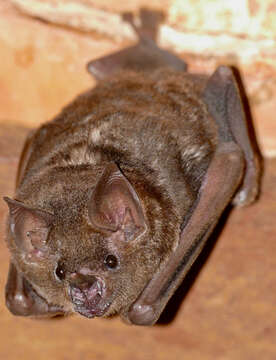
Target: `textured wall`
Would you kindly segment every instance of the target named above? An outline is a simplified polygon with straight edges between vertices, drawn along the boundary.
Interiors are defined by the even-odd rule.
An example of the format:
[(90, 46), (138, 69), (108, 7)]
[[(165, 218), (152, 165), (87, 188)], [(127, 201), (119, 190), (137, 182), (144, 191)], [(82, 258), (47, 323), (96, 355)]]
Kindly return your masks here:
[[(136, 37), (129, 25), (122, 20), (121, 13), (131, 11), (138, 17), (140, 8), (147, 6), (147, 0), (136, 0), (125, 2), (94, 0), (27, 0), (7, 0), (0, 3), (0, 16), (1, 85), (5, 94), (4, 100), (6, 105), (1, 117), (34, 125), (49, 118), (66, 102), (81, 90), (90, 86), (93, 82), (85, 72), (85, 64), (88, 60), (116, 50), (135, 42)], [(165, 1), (156, 0), (150, 2), (150, 9), (163, 13), (163, 22), (160, 26), (158, 39), (160, 46), (173, 50), (188, 62), (190, 71), (211, 73), (218, 64), (224, 63), (237, 66), (240, 70), (248, 93), (260, 144), (267, 156), (276, 155), (276, 123), (273, 118), (276, 108), (275, 96), (276, 92), (276, 4), (274, 0), (212, 0), (208, 1), (180, 0)]]

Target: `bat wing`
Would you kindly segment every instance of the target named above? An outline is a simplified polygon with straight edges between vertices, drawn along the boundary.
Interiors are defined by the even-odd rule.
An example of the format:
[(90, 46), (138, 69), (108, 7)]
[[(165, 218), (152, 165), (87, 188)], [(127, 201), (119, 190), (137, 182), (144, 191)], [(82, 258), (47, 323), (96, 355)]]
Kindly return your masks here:
[(32, 151), (32, 145), (36, 131), (35, 130), (31, 130), (33, 131), (30, 131), (25, 141), (23, 149), (21, 153), (21, 154), (17, 171), (16, 182), (16, 188), (18, 187), (21, 181), (27, 165), (29, 159)]
[(8, 276), (8, 280), (6, 286), (6, 304), (12, 314), (20, 316), (44, 316), (48, 317), (60, 315), (64, 314), (64, 311), (60, 308), (54, 305), (48, 304), (45, 299), (44, 299), (37, 294), (31, 286), (29, 282), (19, 273), (14, 264), (10, 262), (9, 272)]
[(232, 70), (228, 67), (220, 66), (209, 79), (203, 93), (203, 98), (207, 105), (210, 114), (216, 122), (218, 130), (218, 145), (205, 175), (196, 201), (188, 215), (188, 220), (180, 235), (179, 247), (173, 252), (168, 260), (153, 277), (129, 310), (123, 317), (128, 322), (140, 325), (151, 325), (156, 322), (171, 296), (180, 284), (193, 263), (201, 251), (207, 239), (211, 233), (224, 209), (237, 192), (235, 200), (238, 205), (248, 204), (254, 200), (258, 191), (259, 166), (250, 142), (243, 108), (238, 88)]

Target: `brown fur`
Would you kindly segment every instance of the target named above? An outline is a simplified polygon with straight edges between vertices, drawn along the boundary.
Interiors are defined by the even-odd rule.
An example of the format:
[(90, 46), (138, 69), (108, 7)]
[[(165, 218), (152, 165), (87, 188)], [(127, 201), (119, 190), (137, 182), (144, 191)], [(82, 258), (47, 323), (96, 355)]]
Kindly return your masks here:
[[(35, 263), (30, 262), (15, 245), (12, 236), (8, 235), (8, 242), (15, 265), (40, 296), (50, 304), (58, 305), (66, 312), (74, 311), (68, 293), (68, 282), (57, 282), (54, 273), (57, 263), (62, 262), (66, 272), (75, 272), (82, 267), (89, 267), (93, 273), (104, 278), (108, 289), (107, 295), (111, 305), (105, 316), (125, 310), (137, 297), (163, 261), (178, 244), (181, 225), (194, 200), (216, 144), (216, 129), (199, 94), (206, 80), (183, 73), (165, 69), (148, 74), (126, 71), (98, 84), (95, 88), (81, 95), (69, 105), (52, 121), (39, 128), (33, 136), (16, 193), (15, 198), (28, 206), (46, 211), (55, 216), (47, 242), (51, 255)], [(88, 205), (91, 193), (105, 168), (111, 162), (115, 162), (136, 191), (141, 201), (148, 229), (140, 238), (120, 247), (110, 246), (107, 235), (92, 227), (88, 214)], [(107, 270), (102, 263), (106, 255), (115, 252), (121, 262), (118, 270)]]

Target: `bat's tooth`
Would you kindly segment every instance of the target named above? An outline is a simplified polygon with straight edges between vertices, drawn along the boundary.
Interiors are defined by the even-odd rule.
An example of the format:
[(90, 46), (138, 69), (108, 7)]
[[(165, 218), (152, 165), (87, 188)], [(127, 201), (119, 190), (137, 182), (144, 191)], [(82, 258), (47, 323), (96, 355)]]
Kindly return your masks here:
[(74, 303), (75, 305), (79, 306), (83, 305), (83, 301), (75, 300)]
[(102, 287), (100, 282), (98, 280), (97, 283), (97, 290), (98, 290), (97, 292), (101, 297), (102, 293)]

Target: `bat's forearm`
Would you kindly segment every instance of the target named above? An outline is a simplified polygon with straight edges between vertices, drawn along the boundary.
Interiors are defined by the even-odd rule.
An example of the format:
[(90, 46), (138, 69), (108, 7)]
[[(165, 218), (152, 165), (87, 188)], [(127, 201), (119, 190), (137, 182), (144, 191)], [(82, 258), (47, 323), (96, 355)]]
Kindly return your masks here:
[(171, 256), (168, 261), (154, 277), (149, 283), (136, 302), (134, 303), (127, 316), (127, 320), (133, 323), (141, 325), (151, 325), (157, 321), (169, 299), (180, 284), (193, 263), (201, 251), (208, 237), (212, 231), (224, 209), (235, 192), (241, 180), (243, 171), (244, 164), (242, 152), (235, 142), (227, 142), (219, 145), (215, 153), (202, 184), (196, 206), (186, 226), (180, 236), (179, 246)]

